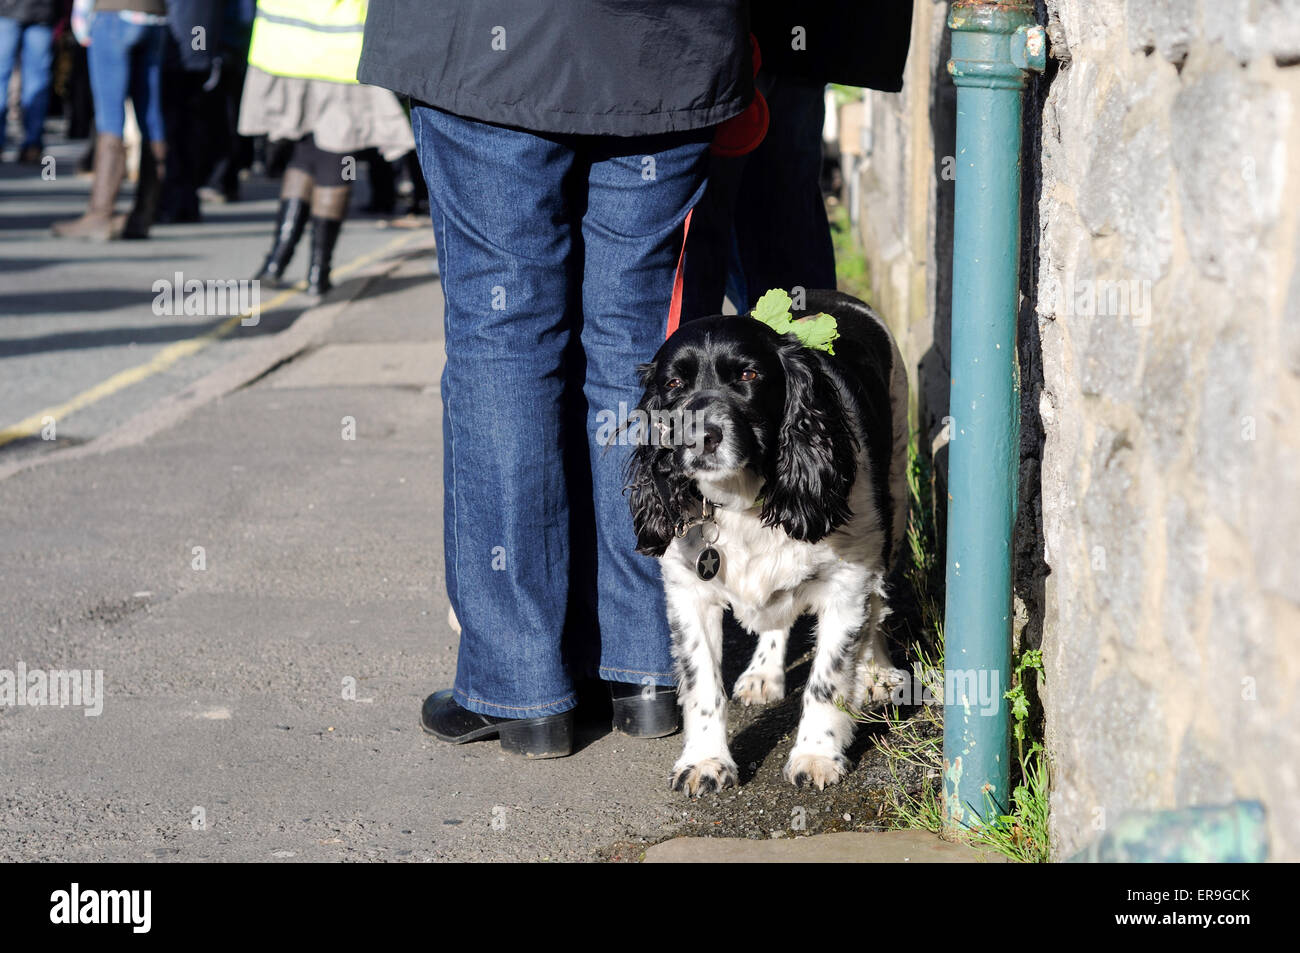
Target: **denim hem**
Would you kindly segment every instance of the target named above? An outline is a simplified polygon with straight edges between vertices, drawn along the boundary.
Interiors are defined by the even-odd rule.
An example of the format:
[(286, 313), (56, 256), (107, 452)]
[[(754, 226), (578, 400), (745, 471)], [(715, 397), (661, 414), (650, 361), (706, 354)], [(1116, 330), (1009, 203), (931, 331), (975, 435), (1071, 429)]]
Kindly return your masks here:
[(459, 688), (454, 688), (453, 692), (458, 704), (470, 711), (489, 716), (518, 719), (534, 718), (563, 713), (576, 707), (577, 702), (575, 694), (571, 692), (560, 700), (542, 705), (521, 707), (517, 706), (501, 706), (479, 699), (471, 698)]
[(644, 679), (649, 678), (655, 685), (675, 686), (675, 678), (672, 672), (664, 673), (648, 672), (600, 666), (599, 676), (604, 680), (638, 685), (645, 684)]

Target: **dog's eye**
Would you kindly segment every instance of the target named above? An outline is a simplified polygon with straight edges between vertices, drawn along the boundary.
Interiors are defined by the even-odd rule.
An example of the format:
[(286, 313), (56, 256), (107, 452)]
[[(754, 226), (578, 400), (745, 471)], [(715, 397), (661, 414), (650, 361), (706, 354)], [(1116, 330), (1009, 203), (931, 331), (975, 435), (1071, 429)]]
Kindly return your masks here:
[(670, 390), (674, 390), (684, 385), (680, 378), (674, 378), (666, 381), (665, 387)]
[(743, 370), (740, 376), (740, 381), (752, 381), (756, 379), (758, 375), (756, 371), (751, 368)]

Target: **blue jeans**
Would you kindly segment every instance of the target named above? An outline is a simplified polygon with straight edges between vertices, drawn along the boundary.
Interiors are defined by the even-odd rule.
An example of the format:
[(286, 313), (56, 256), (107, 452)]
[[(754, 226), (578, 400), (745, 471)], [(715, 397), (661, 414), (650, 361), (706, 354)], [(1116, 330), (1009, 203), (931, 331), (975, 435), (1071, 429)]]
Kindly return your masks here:
[(88, 62), (97, 131), (122, 137), (125, 123), (125, 102), (129, 94), (132, 100), (138, 125), (147, 142), (164, 142), (165, 136), (161, 107), (161, 59), (167, 27), (162, 24), (132, 24), (111, 10), (94, 15), (91, 27), (91, 42), (88, 48)]
[(538, 135), (461, 118), (420, 105), (411, 111), (418, 154), (427, 183), (445, 299), (446, 364), (441, 380), (444, 438), (444, 535), (448, 595), (462, 627), (455, 687), (457, 703), (478, 713), (517, 718), (559, 713), (575, 706), (573, 678), (596, 673), (610, 682), (672, 684), (670, 640), (657, 561), (635, 553), (635, 537), (623, 488), (629, 446), (601, 447), (598, 428), (639, 399), (636, 365), (650, 359), (664, 338), (684, 218), (704, 191), (710, 130), (653, 137), (623, 138)]
[(0, 148), (4, 148), (7, 119), (8, 91), (15, 58), (21, 48), (21, 104), (24, 134), (22, 147), (41, 147), (43, 125), (46, 114), (53, 58), (51, 26), (44, 24), (25, 24), (10, 18), (0, 17), (0, 93)]

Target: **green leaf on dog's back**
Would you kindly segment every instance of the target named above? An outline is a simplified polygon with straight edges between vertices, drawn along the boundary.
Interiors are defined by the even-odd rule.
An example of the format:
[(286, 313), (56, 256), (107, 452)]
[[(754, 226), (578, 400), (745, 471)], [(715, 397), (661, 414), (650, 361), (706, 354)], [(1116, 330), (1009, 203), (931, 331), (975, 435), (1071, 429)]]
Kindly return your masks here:
[[(770, 289), (757, 302), (752, 312), (752, 316), (775, 328), (777, 323), (783, 322), (788, 324), (790, 320), (792, 300), (789, 294), (781, 289)], [(780, 333), (788, 333), (787, 330)]]

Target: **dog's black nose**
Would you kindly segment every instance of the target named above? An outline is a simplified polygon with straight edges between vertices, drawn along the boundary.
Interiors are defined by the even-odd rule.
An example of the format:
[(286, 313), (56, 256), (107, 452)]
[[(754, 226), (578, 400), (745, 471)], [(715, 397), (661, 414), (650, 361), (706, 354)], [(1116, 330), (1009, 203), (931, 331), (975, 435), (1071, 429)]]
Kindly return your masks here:
[(714, 454), (722, 442), (723, 433), (720, 427), (715, 424), (707, 423), (704, 428), (703, 441), (703, 453), (708, 454)]

